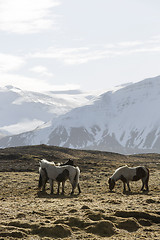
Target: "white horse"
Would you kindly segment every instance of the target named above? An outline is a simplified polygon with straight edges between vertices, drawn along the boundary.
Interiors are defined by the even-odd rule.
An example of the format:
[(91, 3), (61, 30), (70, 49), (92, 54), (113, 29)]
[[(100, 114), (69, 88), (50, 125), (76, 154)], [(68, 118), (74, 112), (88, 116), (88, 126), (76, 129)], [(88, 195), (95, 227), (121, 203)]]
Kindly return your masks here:
[(123, 183), (123, 192), (126, 192), (126, 183), (128, 187), (128, 191), (131, 191), (129, 184), (130, 181), (137, 181), (141, 179), (142, 181), (142, 186), (141, 191), (145, 190), (144, 189), (144, 185), (146, 187), (146, 191), (149, 191), (148, 185), (149, 177), (149, 172), (148, 168), (147, 168), (143, 166), (133, 167), (124, 166), (119, 168), (118, 168), (114, 173), (109, 179), (108, 184), (109, 182), (109, 187), (110, 191), (112, 191), (115, 185), (115, 182), (119, 180), (121, 180)]
[[(39, 178), (39, 185), (41, 185), (43, 186), (43, 191), (45, 191), (45, 187), (47, 182), (48, 182), (49, 178), (48, 179), (47, 172), (44, 170), (46, 169), (42, 170), (40, 175)], [(74, 163), (74, 161), (70, 159), (64, 163), (58, 163), (57, 166), (59, 166), (70, 165), (75, 166)], [(58, 183), (58, 188), (57, 192), (59, 195), (59, 191), (60, 183)], [(54, 162), (53, 163), (55, 166)], [(38, 187), (41, 188), (40, 186)], [(40, 164), (41, 166), (41, 163)]]
[(50, 187), (51, 194), (53, 194), (53, 181), (57, 181), (58, 183), (58, 187), (57, 194), (59, 194), (59, 189), (61, 181), (62, 183), (62, 194), (64, 194), (64, 185), (66, 180), (69, 179), (71, 183), (72, 187), (72, 191), (71, 194), (74, 194), (74, 191), (77, 186), (80, 195), (81, 192), (79, 184), (80, 169), (77, 167), (69, 165), (60, 166), (56, 166), (54, 162), (50, 162), (44, 159), (40, 162), (39, 174), (40, 173), (39, 181), (39, 185), (38, 186), (40, 190), (42, 186), (42, 191), (46, 190), (45, 189), (45, 185), (47, 180), (49, 179)]

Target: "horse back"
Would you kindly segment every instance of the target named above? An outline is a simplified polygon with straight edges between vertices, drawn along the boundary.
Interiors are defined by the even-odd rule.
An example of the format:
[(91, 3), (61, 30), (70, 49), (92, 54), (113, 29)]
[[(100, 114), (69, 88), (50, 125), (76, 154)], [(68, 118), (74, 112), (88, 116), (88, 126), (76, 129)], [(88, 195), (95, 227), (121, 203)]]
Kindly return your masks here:
[(66, 169), (64, 169), (62, 173), (60, 173), (56, 178), (57, 183), (58, 182), (62, 182), (66, 181), (69, 177), (69, 171)]
[(136, 169), (136, 173), (133, 177), (133, 181), (137, 181), (147, 176), (148, 176), (149, 170), (143, 167), (137, 167)]

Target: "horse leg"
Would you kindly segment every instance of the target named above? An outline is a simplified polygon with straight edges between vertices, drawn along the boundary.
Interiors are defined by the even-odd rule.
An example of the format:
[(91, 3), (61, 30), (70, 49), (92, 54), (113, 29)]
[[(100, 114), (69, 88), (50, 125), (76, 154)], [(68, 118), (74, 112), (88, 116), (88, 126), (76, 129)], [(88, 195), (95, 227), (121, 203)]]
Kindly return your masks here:
[(129, 184), (129, 180), (127, 183), (128, 190), (130, 193), (131, 190)]
[(80, 195), (81, 191), (79, 183), (77, 185), (79, 192)]
[(145, 182), (146, 191), (149, 191), (148, 182), (148, 177)]
[(126, 190), (126, 185), (124, 181), (123, 183), (123, 191), (125, 194)]
[(53, 194), (53, 180), (51, 179), (49, 179), (50, 185), (50, 194)]
[(62, 184), (62, 195), (64, 195), (64, 191), (65, 181), (63, 181)]
[(147, 191), (149, 191), (148, 183), (149, 181), (149, 170), (147, 169), (148, 174), (147, 174), (145, 182), (146, 190)]
[(142, 183), (143, 183), (141, 190), (142, 191), (144, 191), (144, 185), (146, 189), (146, 191), (149, 191), (148, 182), (148, 177), (147, 179), (143, 180), (145, 179), (142, 179)]
[(74, 193), (74, 189), (75, 189), (73, 185), (72, 186), (72, 190), (71, 195), (75, 194)]
[(74, 193), (74, 191), (76, 187), (74, 180), (72, 183), (72, 190), (71, 195), (75, 194)]
[(142, 180), (142, 184), (141, 191), (145, 190), (144, 189), (145, 182), (143, 178)]
[(60, 183), (61, 182), (58, 182), (57, 195), (59, 195)]
[(43, 183), (42, 192), (45, 192), (45, 184), (46, 186), (45, 182)]
[(48, 179), (46, 177), (43, 182), (43, 186), (42, 191), (46, 192), (45, 191), (45, 187)]

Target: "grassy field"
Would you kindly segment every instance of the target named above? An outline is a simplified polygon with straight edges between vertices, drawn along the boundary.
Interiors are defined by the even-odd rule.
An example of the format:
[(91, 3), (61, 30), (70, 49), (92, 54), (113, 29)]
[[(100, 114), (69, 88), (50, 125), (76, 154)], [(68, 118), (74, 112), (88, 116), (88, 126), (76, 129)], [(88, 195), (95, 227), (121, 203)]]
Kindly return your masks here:
[[(113, 153), (94, 151), (82, 151), (42, 145), (4, 149), (0, 149), (0, 240), (5, 239), (62, 239), (67, 240), (82, 239), (114, 239), (118, 240), (127, 239), (160, 239), (160, 155), (156, 154), (149, 154), (126, 156)], [(80, 167), (81, 173), (80, 178), (81, 194), (77, 196), (77, 189), (74, 196), (70, 196), (71, 188), (69, 181), (66, 182), (65, 189), (65, 196), (50, 195), (49, 184), (47, 184), (46, 193), (43, 193), (38, 190), (38, 175), (39, 162), (42, 158), (56, 162), (64, 162), (69, 159), (73, 159), (75, 163)], [(150, 169), (149, 192), (145, 193), (140, 192), (141, 185), (141, 181), (130, 183), (132, 192), (124, 194), (122, 191), (122, 183), (118, 180), (113, 192), (109, 192), (108, 185), (108, 179), (117, 168), (126, 164), (132, 166), (144, 165)], [(56, 182), (54, 188), (56, 193), (57, 186)]]

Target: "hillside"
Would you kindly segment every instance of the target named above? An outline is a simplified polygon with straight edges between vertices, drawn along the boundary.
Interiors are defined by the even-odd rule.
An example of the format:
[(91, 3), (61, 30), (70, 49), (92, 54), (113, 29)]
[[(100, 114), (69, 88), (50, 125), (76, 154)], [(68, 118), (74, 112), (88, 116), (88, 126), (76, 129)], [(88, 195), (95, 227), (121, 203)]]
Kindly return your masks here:
[[(158, 182), (160, 171), (160, 154), (123, 155), (110, 152), (104, 152), (84, 150), (78, 150), (42, 145), (37, 146), (29, 146), (0, 149), (0, 177), (1, 185), (0, 208), (1, 217), (0, 222), (0, 239), (66, 239), (64, 240), (88, 239), (92, 240), (99, 239), (116, 239), (120, 240), (125, 239), (153, 239), (158, 240), (160, 237), (160, 201), (159, 197), (160, 191), (160, 187)], [(73, 159), (75, 163), (81, 168), (80, 184), (82, 192), (79, 196), (76, 190), (75, 195), (70, 196), (71, 187), (68, 180), (65, 187), (65, 196), (49, 195), (49, 184), (47, 184), (46, 194), (41, 192), (37, 189), (39, 174), (38, 175), (39, 160), (43, 158), (57, 162), (64, 162), (69, 159)], [(108, 179), (115, 169), (125, 164), (130, 166), (145, 165), (150, 169), (149, 193), (140, 193), (141, 181), (131, 183), (131, 193), (122, 194), (122, 183), (118, 181), (113, 192), (109, 192), (108, 187)], [(56, 182), (54, 186), (56, 191), (57, 186)]]

